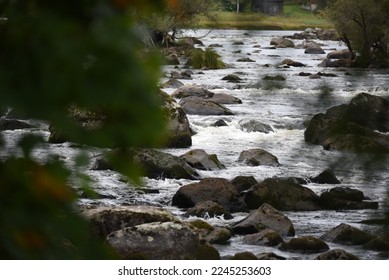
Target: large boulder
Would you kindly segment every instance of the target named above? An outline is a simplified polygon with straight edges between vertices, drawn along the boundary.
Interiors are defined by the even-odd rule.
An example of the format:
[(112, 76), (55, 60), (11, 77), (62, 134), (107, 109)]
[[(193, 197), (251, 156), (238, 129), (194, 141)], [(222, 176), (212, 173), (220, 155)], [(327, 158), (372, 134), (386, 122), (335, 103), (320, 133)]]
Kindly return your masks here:
[(102, 157), (97, 159), (92, 169), (95, 170), (108, 170), (106, 169), (121, 171), (120, 163), (125, 162), (137, 165), (141, 168), (144, 176), (149, 178), (158, 179), (172, 178), (173, 179), (188, 179), (193, 180), (199, 178), (199, 174), (182, 159), (176, 156), (153, 149), (129, 149), (125, 150), (114, 150), (107, 153)]
[(378, 209), (378, 202), (363, 201), (367, 199), (361, 191), (347, 187), (336, 187), (324, 192), (320, 196), (320, 203), (323, 208), (333, 210), (343, 210), (364, 209)]
[(200, 97), (206, 99), (214, 97), (214, 93), (200, 86), (196, 85), (184, 85), (176, 90), (172, 93), (172, 97), (180, 99), (188, 97)]
[(192, 141), (191, 137), (192, 133), (190, 126), (189, 121), (183, 108), (171, 98), (168, 94), (161, 92), (161, 94), (163, 101), (163, 107), (164, 115), (166, 119), (166, 133), (165, 146), (171, 148), (184, 148), (192, 146)]
[(389, 132), (389, 101), (381, 97), (375, 96), (365, 93), (361, 93), (352, 99), (349, 104), (332, 107), (324, 114), (318, 114), (313, 117), (309, 123), (304, 133), (304, 138), (307, 143), (322, 145), (325, 149), (332, 150), (345, 150), (357, 152), (384, 153), (389, 153), (389, 136), (379, 132)]
[(81, 212), (82, 216), (86, 218), (91, 226), (93, 233), (100, 237), (104, 238), (111, 233), (118, 230), (146, 223), (157, 222), (178, 222), (179, 220), (170, 212), (161, 208), (150, 206), (119, 206), (115, 207), (101, 207), (89, 209), (86, 209)]
[(307, 47), (304, 52), (306, 54), (325, 54), (325, 52), (320, 46), (316, 45), (312, 45), (312, 46)]
[(294, 252), (305, 253), (313, 253), (324, 252), (329, 250), (329, 246), (322, 240), (318, 238), (311, 236), (303, 236), (299, 237), (293, 238), (281, 244), (280, 249), (282, 250)]
[(252, 212), (244, 219), (236, 224), (232, 228), (236, 234), (250, 234), (259, 232), (267, 228), (271, 229), (277, 232), (281, 235), (286, 236), (294, 236), (295, 232), (292, 222), (284, 215), (279, 211), (270, 205), (265, 202), (261, 207), (256, 210)]
[(365, 244), (374, 239), (374, 235), (371, 234), (354, 227), (343, 223), (321, 236), (321, 239), (328, 242), (343, 244), (348, 245), (361, 245)]
[(314, 259), (318, 260), (358, 260), (360, 259), (356, 256), (341, 249), (333, 249), (331, 250), (330, 250), (321, 254)]
[(180, 188), (173, 197), (172, 204), (173, 206), (177, 206), (183, 208), (189, 208), (195, 206), (197, 203), (207, 201), (214, 201), (225, 207), (223, 208), (230, 212), (244, 211), (246, 210), (246, 206), (243, 201), (239, 194), (235, 188), (228, 180), (221, 178), (206, 178), (197, 183), (188, 184)]
[(107, 236), (107, 243), (124, 259), (143, 259), (166, 260), (204, 259), (219, 259), (220, 257), (216, 249), (207, 243), (201, 241), (199, 235), (191, 228), (181, 223), (169, 222), (162, 223), (158, 222), (139, 225), (134, 227), (129, 227), (113, 232)]
[(280, 165), (278, 161), (278, 158), (272, 154), (262, 149), (256, 148), (258, 149), (252, 149), (246, 150), (241, 152), (239, 158), (238, 157), (238, 162), (242, 162), (248, 165), (253, 166), (265, 165), (268, 166), (274, 166), (276, 167)]
[(223, 164), (219, 161), (217, 155), (213, 154), (210, 155), (205, 152), (207, 151), (200, 149), (195, 149), (189, 151), (183, 155), (179, 157), (188, 163), (191, 167), (202, 170), (218, 170), (223, 169), (225, 168)]
[(196, 115), (235, 115), (232, 111), (220, 104), (209, 100), (198, 97), (187, 97), (183, 99), (182, 98), (179, 104), (184, 108), (184, 110), (187, 114)]
[(281, 211), (309, 211), (321, 209), (319, 202), (319, 197), (311, 190), (298, 184), (293, 180), (286, 178), (269, 178), (254, 186), (245, 194), (245, 202), (250, 209), (256, 209), (264, 203), (267, 203)]

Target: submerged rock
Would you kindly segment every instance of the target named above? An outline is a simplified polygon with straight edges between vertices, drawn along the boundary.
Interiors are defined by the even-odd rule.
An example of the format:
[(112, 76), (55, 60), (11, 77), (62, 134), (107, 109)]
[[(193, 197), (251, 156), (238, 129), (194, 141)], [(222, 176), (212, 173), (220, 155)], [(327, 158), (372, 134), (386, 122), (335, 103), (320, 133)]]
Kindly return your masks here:
[(23, 121), (13, 119), (1, 118), (0, 119), (0, 131), (11, 130), (23, 129), (34, 128), (35, 126)]
[(253, 119), (244, 119), (240, 121), (239, 122), (240, 127), (243, 131), (250, 132), (258, 132), (267, 133), (274, 132), (273, 128), (269, 125)]
[(242, 79), (238, 76), (234, 74), (230, 74), (225, 76), (221, 79), (223, 80), (227, 80), (226, 81), (234, 83), (238, 83), (242, 81)]
[(242, 162), (248, 165), (253, 166), (265, 165), (268, 166), (274, 166), (276, 167), (280, 165), (278, 161), (278, 158), (270, 153), (262, 149), (256, 148), (258, 149), (252, 149), (241, 152), (239, 158), (238, 157), (238, 162)]

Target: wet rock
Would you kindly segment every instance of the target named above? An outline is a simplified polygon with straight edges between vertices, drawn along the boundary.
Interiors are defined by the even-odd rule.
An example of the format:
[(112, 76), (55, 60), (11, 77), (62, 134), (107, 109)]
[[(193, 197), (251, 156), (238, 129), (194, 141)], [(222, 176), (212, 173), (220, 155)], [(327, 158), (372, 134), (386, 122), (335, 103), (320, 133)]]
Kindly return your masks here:
[(294, 252), (305, 253), (313, 253), (324, 252), (329, 250), (329, 246), (322, 240), (318, 238), (311, 236), (301, 236), (303, 237), (299, 237), (293, 238), (281, 244), (280, 249), (282, 250)]
[(238, 176), (231, 180), (231, 182), (239, 193), (240, 193), (249, 189), (253, 186), (258, 183), (256, 179), (252, 176)]
[(228, 124), (223, 120), (221, 119), (217, 121), (212, 125), (215, 127), (219, 127), (228, 126)]
[(93, 170), (111, 170), (120, 171), (120, 166), (114, 163), (127, 162), (139, 166), (142, 170), (144, 176), (149, 178), (158, 179), (172, 178), (177, 179), (187, 179), (194, 180), (200, 178), (196, 171), (183, 160), (176, 156), (152, 149), (128, 149), (126, 150), (114, 150), (105, 154), (104, 156), (98, 159), (94, 165)]
[(284, 76), (280, 75), (270, 76), (272, 75), (266, 75), (263, 79), (263, 80), (268, 81), (284, 81), (287, 79)]
[(23, 121), (12, 119), (0, 118), (0, 131), (12, 130), (23, 129), (34, 128), (35, 126)]
[(306, 65), (300, 62), (294, 61), (290, 59), (285, 59), (280, 63), (288, 66), (297, 67), (305, 67)]
[(277, 232), (283, 236), (294, 236), (295, 232), (292, 222), (284, 215), (279, 211), (270, 205), (265, 202), (261, 207), (256, 210), (252, 212), (244, 219), (236, 224), (232, 228), (236, 234), (250, 234), (259, 232), (265, 229), (271, 229)]
[(288, 38), (301, 40), (306, 39), (311, 40), (313, 39), (324, 40), (339, 41), (339, 38), (337, 34), (336, 30), (331, 29), (325, 30), (327, 29), (315, 28), (308, 28), (302, 32), (298, 33), (293, 34), (295, 35), (289, 36), (285, 36)]
[(356, 256), (341, 249), (333, 249), (331, 250), (321, 254), (314, 259), (318, 260), (358, 260), (360, 259)]
[(244, 44), (244, 42), (242, 41), (235, 41), (237, 42), (233, 42), (232, 45), (237, 46), (245, 45)]
[(367, 243), (363, 245), (363, 248), (368, 250), (372, 250), (376, 251), (385, 252), (389, 251), (389, 239), (388, 235), (381, 235), (383, 236), (379, 236), (373, 239)]
[(258, 258), (251, 252), (241, 252), (237, 253), (233, 256), (228, 258), (230, 260), (258, 260)]
[(183, 99), (182, 99), (179, 104), (183, 107), (184, 111), (188, 114), (197, 115), (233, 115), (233, 112), (227, 108), (220, 104), (202, 98), (196, 97), (188, 97)]
[(306, 54), (325, 54), (325, 51), (319, 46), (311, 46), (307, 48), (306, 48), (304, 52)]
[(167, 55), (169, 56), (165, 56), (165, 65), (180, 65), (179, 59), (178, 59), (177, 55)]
[(374, 236), (371, 234), (349, 225), (343, 223), (321, 236), (324, 241), (341, 244), (350, 245), (361, 245), (365, 244), (374, 239)]
[(266, 229), (254, 234), (245, 235), (243, 239), (243, 242), (247, 244), (253, 245), (264, 246), (268, 246), (272, 247), (276, 246), (280, 244), (284, 241), (279, 233), (273, 230), (269, 229)]
[(282, 37), (278, 37), (276, 38), (272, 38), (270, 44), (271, 45), (276, 46), (278, 48), (294, 48), (295, 46), (295, 44), (289, 39), (287, 39)]
[(214, 201), (202, 201), (197, 203), (194, 207), (189, 208), (186, 213), (186, 216), (195, 216), (203, 218), (210, 218), (223, 216), (223, 218), (227, 220), (232, 219), (232, 217), (231, 213), (227, 211), (218, 203)]
[(249, 62), (247, 63), (255, 62), (255, 60), (251, 60), (253, 59), (246, 57), (248, 58), (241, 58), (236, 61), (239, 62)]
[(269, 125), (256, 120), (250, 119), (244, 119), (240, 121), (239, 122), (240, 127), (243, 131), (250, 132), (258, 132), (267, 133), (274, 132), (273, 128)]
[(242, 79), (238, 76), (234, 74), (229, 74), (225, 76), (221, 79), (224, 80), (225, 80), (229, 82), (238, 83), (242, 81)]
[(167, 94), (162, 91), (160, 94), (162, 98), (163, 102), (162, 108), (164, 112), (164, 117), (166, 121), (166, 134), (164, 144), (165, 147), (170, 148), (186, 148), (192, 146), (192, 132), (189, 121), (183, 108), (172, 98)]
[(256, 255), (256, 256), (258, 259), (259, 260), (286, 260), (286, 258), (278, 255), (274, 253), (270, 252), (271, 253), (261, 253)]
[(230, 212), (246, 211), (246, 206), (243, 201), (239, 194), (235, 188), (228, 180), (220, 178), (206, 178), (197, 183), (186, 185), (180, 188), (173, 197), (172, 205), (182, 208), (189, 208), (195, 206), (197, 203), (211, 200), (216, 202), (223, 206), (224, 209)]
[(317, 66), (322, 67), (332, 67), (334, 68), (343, 67), (347, 68), (352, 66), (353, 62), (351, 59), (346, 58), (333, 60), (326, 58)]
[(214, 97), (214, 93), (202, 87), (195, 85), (184, 85), (173, 92), (171, 96), (175, 98), (182, 99), (182, 98), (191, 97), (200, 97), (206, 99)]
[(205, 152), (205, 150), (199, 149), (194, 149), (196, 150), (191, 150), (179, 157), (182, 159), (190, 165), (191, 167), (202, 170), (216, 170), (223, 169), (225, 168), (223, 164), (219, 162), (217, 155), (213, 154), (210, 155)]
[(230, 240), (232, 236), (231, 231), (225, 228), (220, 227), (216, 227), (206, 236), (205, 240), (211, 244), (227, 244), (229, 240)]
[(333, 73), (328, 73), (318, 72), (317, 74), (322, 77), (337, 77), (339, 76)]
[(319, 202), (319, 197), (311, 190), (296, 183), (292, 180), (285, 178), (268, 178), (250, 189), (245, 196), (245, 202), (250, 209), (256, 209), (264, 203), (268, 203), (280, 211), (309, 211), (321, 209)]
[(309, 79), (321, 79), (321, 76), (317, 74), (313, 74), (309, 76)]
[(242, 162), (248, 165), (253, 166), (257, 166), (261, 165), (272, 166), (276, 167), (280, 165), (277, 157), (266, 151), (258, 148), (259, 149), (252, 149), (244, 151), (241, 152), (239, 158), (238, 157), (238, 162)]
[(175, 78), (172, 78), (170, 79), (166, 82), (162, 84), (162, 87), (165, 88), (175, 88), (177, 89), (185, 85), (182, 82)]
[(207, 47), (212, 48), (221, 48), (224, 46), (220, 44), (211, 44)]
[(81, 212), (82, 216), (86, 218), (91, 226), (93, 233), (100, 237), (104, 238), (112, 232), (122, 229), (146, 223), (157, 222), (178, 222), (179, 220), (170, 212), (161, 208), (149, 206), (119, 206), (115, 207), (102, 207), (91, 209), (87, 209)]
[(133, 227), (128, 227), (114, 232), (107, 236), (107, 243), (124, 259), (146, 259), (169, 260), (200, 259), (219, 259), (220, 257), (216, 249), (208, 244), (202, 244), (198, 234), (189, 227), (181, 223), (167, 222), (162, 223), (152, 223), (144, 224)]
[(339, 184), (341, 183), (337, 178), (335, 174), (332, 169), (328, 169), (328, 168), (326, 169), (318, 175), (314, 177), (311, 177), (310, 180), (311, 182), (319, 184)]
[(227, 94), (221, 93), (217, 93), (211, 98), (207, 100), (212, 101), (221, 104), (242, 104), (242, 103), (241, 99), (235, 97)]
[(365, 93), (361, 93), (352, 99), (349, 104), (333, 107), (327, 110), (326, 114), (318, 114), (313, 117), (304, 133), (304, 138), (307, 143), (318, 144), (329, 150), (346, 150), (356, 152), (385, 153), (389, 153), (389, 136), (378, 132), (389, 132), (389, 102), (383, 98)]
[(328, 59), (352, 59), (354, 55), (347, 49), (342, 49), (344, 50), (339, 50), (328, 53), (327, 56)]

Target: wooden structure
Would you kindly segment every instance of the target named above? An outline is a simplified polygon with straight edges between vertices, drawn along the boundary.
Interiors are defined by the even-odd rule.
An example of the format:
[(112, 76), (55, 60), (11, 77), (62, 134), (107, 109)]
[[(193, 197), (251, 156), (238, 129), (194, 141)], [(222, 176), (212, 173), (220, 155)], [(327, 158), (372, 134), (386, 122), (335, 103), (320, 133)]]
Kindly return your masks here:
[(255, 11), (264, 13), (269, 15), (273, 15), (282, 14), (283, 12), (284, 0), (253, 0), (252, 3), (252, 10)]

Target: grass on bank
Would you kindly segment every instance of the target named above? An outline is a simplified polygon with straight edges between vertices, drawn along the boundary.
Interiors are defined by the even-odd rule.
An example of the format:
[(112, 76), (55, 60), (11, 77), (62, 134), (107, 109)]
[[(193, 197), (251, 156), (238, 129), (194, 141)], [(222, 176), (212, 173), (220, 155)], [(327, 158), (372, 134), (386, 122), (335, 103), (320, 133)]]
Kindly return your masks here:
[(250, 30), (302, 30), (310, 27), (315, 28), (316, 27), (326, 29), (334, 27), (330, 22), (319, 15), (302, 9), (297, 5), (284, 5), (284, 15), (269, 16), (261, 13), (247, 12), (238, 13), (234, 12), (215, 12), (211, 18), (203, 16), (199, 16), (196, 20), (193, 27), (197, 28), (235, 29)]

